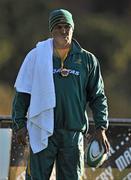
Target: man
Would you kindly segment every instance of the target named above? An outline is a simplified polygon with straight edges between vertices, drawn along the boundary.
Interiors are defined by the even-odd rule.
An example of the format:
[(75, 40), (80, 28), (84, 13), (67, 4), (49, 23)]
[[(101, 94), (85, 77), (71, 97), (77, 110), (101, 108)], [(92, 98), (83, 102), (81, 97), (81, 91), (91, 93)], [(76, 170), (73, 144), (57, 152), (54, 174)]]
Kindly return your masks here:
[[(49, 28), (52, 38), (43, 42), (44, 44), (38, 44), (26, 57), (18, 75), (15, 86), (16, 88), (16, 93), (13, 104), (13, 111), (12, 115), (13, 123), (13, 127), (16, 131), (18, 142), (24, 145), (26, 144), (25, 138), (27, 134), (27, 130), (28, 128), (30, 147), (30, 155), (27, 168), (26, 179), (41, 180), (49, 180), (55, 160), (56, 163), (56, 180), (76, 180), (81, 179), (83, 172), (83, 166), (84, 162), (83, 157), (83, 134), (86, 134), (88, 130), (88, 121), (85, 114), (86, 108), (86, 104), (88, 103), (93, 112), (93, 116), (96, 128), (96, 136), (103, 144), (107, 153), (109, 150), (109, 144), (105, 132), (108, 127), (108, 122), (107, 115), (108, 117), (107, 100), (104, 91), (104, 87), (102, 77), (101, 75), (99, 62), (93, 54), (85, 50), (79, 45), (77, 41), (72, 38), (74, 30), (74, 22), (71, 13), (63, 9), (59, 9), (51, 12), (49, 18)], [(47, 137), (45, 141), (44, 134)], [(28, 112), (28, 121), (27, 118), (27, 110)], [(43, 117), (41, 113), (45, 113)], [(51, 120), (51, 119), (53, 119), (53, 124)], [(44, 130), (48, 130), (45, 133)]]

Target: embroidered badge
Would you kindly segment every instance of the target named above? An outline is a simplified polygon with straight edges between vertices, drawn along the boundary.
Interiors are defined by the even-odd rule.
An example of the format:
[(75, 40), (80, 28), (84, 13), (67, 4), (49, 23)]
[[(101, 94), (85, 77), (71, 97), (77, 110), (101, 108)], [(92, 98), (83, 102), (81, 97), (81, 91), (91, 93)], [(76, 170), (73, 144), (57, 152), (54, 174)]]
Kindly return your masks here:
[(77, 64), (81, 64), (81, 61), (83, 60), (79, 59), (74, 62)]

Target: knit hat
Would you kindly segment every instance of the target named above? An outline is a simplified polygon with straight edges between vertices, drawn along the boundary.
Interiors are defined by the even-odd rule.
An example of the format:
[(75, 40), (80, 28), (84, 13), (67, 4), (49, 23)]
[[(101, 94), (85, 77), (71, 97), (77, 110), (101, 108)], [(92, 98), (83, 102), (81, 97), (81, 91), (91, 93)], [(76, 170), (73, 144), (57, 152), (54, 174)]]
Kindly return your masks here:
[(72, 14), (68, 11), (64, 9), (56, 9), (58, 10), (54, 10), (50, 13), (49, 18), (49, 27), (50, 33), (56, 25), (60, 23), (66, 23), (71, 25), (74, 30), (74, 23), (72, 18)]

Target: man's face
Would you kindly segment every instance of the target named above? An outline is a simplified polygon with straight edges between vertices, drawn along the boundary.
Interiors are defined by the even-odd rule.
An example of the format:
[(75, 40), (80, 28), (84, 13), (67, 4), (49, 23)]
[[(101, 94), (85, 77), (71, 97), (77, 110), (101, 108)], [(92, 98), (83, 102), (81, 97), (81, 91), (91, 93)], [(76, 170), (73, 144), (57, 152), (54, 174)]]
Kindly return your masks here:
[(52, 36), (54, 39), (55, 44), (60, 47), (62, 48), (67, 47), (71, 44), (73, 32), (73, 29), (71, 25), (65, 23), (63, 24), (64, 23), (56, 25), (52, 31)]

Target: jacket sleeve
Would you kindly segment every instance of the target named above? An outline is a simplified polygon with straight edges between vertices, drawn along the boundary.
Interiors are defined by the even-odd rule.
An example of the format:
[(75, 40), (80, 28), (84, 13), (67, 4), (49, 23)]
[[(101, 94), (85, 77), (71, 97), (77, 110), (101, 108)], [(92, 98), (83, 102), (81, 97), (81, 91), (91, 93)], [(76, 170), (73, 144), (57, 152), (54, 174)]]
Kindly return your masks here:
[(91, 63), (89, 74), (89, 78), (86, 89), (87, 89), (87, 102), (89, 102), (89, 107), (90, 107), (92, 111), (93, 117), (95, 123), (95, 127), (98, 128), (107, 129), (108, 127), (109, 122), (108, 121), (108, 111), (107, 98), (105, 94), (104, 87), (103, 79), (101, 73), (100, 66), (98, 61), (94, 55), (92, 55), (90, 56), (91, 60), (92, 64)]
[(16, 131), (24, 127), (26, 127), (26, 125), (27, 117), (26, 117), (28, 109), (30, 102), (30, 95), (31, 94), (18, 92), (16, 91), (13, 101), (12, 108), (12, 113), (13, 127), (11, 128), (14, 128), (12, 129)]

